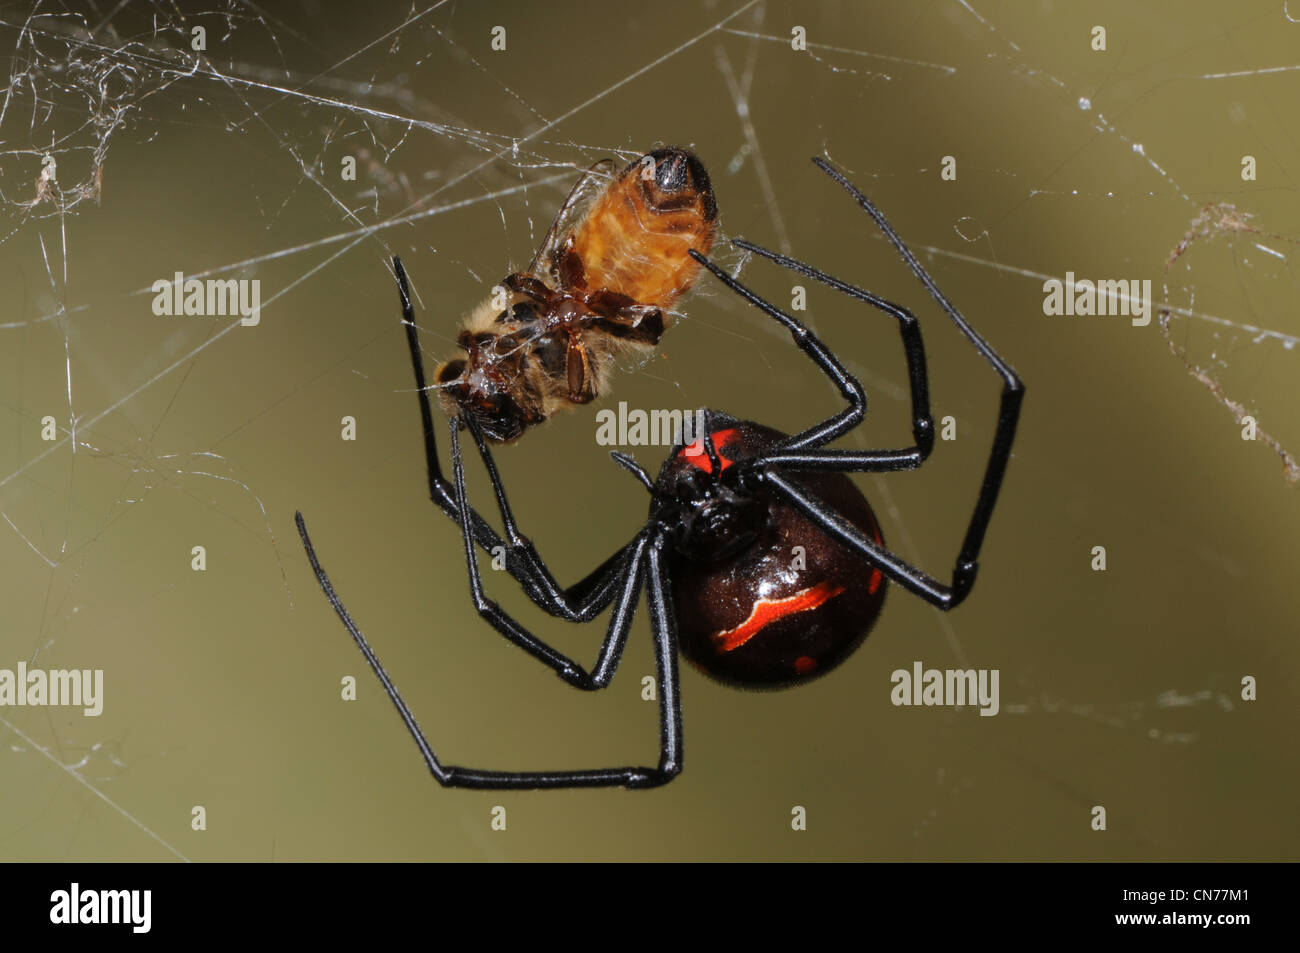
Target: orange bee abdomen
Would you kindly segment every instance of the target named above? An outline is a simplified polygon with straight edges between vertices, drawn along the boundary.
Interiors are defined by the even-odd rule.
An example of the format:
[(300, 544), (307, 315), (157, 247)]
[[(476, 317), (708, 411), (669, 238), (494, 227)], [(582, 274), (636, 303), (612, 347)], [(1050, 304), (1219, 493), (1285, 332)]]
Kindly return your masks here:
[(712, 247), (717, 227), (716, 205), (706, 169), (692, 153), (679, 149), (661, 149), (630, 165), (600, 197), (572, 236), (573, 249), (582, 263), (588, 290), (608, 289), (643, 304), (667, 309), (689, 289), (700, 267), (687, 253), (691, 248), (706, 256)]

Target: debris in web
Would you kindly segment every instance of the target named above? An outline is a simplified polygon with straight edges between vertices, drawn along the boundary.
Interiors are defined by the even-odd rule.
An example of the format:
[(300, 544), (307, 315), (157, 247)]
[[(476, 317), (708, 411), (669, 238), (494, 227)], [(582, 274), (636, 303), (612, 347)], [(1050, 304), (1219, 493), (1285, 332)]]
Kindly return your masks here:
[(1168, 256), (1163, 269), (1163, 304), (1158, 311), (1158, 325), (1169, 350), (1184, 366), (1191, 377), (1199, 383), (1231, 414), (1238, 425), (1253, 429), (1254, 439), (1264, 444), (1281, 459), (1285, 481), (1293, 487), (1300, 482), (1300, 464), (1278, 439), (1259, 425), (1258, 414), (1228, 394), (1215, 370), (1193, 360), (1186, 347), (1175, 340), (1172, 329), (1175, 317), (1193, 316), (1250, 335), (1254, 342), (1273, 341), (1289, 351), (1295, 347), (1298, 337), (1242, 321), (1198, 313), (1189, 308), (1177, 308), (1171, 305), (1171, 270), (1197, 244), (1248, 236), (1255, 249), (1269, 256), (1289, 262), (1289, 253), (1272, 246), (1296, 247), (1296, 240), (1284, 236), (1265, 232), (1250, 223), (1254, 216), (1229, 203), (1212, 203), (1205, 206), (1191, 222), (1186, 232)]
[[(21, 220), (67, 213), (86, 202), (98, 202), (102, 193), (105, 162), (112, 137), (135, 122), (135, 112), (142, 102), (194, 72), (201, 61), (189, 51), (185, 22), (142, 18), (140, 33), (122, 35), (127, 16), (97, 18), (59, 6), (36, 4), (21, 23), (0, 23), (17, 30), (17, 39), (8, 58), (9, 72), (0, 102), (0, 202)], [(233, 3), (224, 14), (213, 15), (236, 15)]]

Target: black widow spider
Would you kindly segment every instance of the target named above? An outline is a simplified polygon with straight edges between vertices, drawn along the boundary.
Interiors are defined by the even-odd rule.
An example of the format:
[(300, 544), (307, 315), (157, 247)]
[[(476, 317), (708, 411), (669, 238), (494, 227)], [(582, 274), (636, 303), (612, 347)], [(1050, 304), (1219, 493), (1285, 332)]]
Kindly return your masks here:
[[(443, 764), (336, 593), (316, 555), (301, 513), (296, 524), (320, 585), (400, 714), (435, 779), (443, 786), (510, 789), (618, 786), (641, 788), (665, 784), (683, 769), (677, 648), (707, 672), (729, 683), (787, 684), (838, 665), (861, 641), (881, 610), (886, 578), (943, 610), (954, 608), (971, 592), (979, 553), (1010, 455), (1025, 388), (1014, 372), (952, 306), (875, 206), (830, 164), (817, 157), (815, 163), (858, 201), (946, 314), (996, 371), (1003, 383), (998, 421), (986, 472), (949, 585), (915, 569), (884, 547), (871, 507), (844, 473), (894, 471), (920, 467), (934, 446), (920, 324), (909, 311), (800, 262), (736, 238), (733, 244), (881, 310), (897, 319), (908, 364), (915, 445), (904, 449), (862, 452), (824, 447), (862, 422), (867, 404), (862, 386), (801, 322), (753, 293), (701, 255), (691, 253), (725, 285), (788, 329), (797, 345), (839, 389), (849, 406), (810, 428), (790, 437), (758, 424), (707, 411), (701, 438), (689, 447), (677, 444), (654, 481), (631, 458), (611, 454), (651, 492), (650, 518), (634, 538), (578, 584), (562, 590), (516, 525), (489, 449), (472, 418), (449, 421), (454, 483), (441, 475), (426, 382), (406, 275), (399, 259), (393, 261), (420, 400), (431, 497), (462, 529), (471, 597), (478, 611), (497, 631), (579, 689), (605, 688), (618, 666), (641, 590), (646, 590), (655, 650), (660, 711), (660, 756), (658, 766), (504, 773)], [(605, 639), (590, 672), (535, 637), (484, 595), (474, 545), (507, 548), (506, 568), (537, 607), (566, 620), (585, 623), (613, 604)], [(458, 429), (470, 430), (492, 484), (506, 535), (503, 541), (467, 503)], [(794, 547), (804, 547), (798, 563), (789, 558)]]

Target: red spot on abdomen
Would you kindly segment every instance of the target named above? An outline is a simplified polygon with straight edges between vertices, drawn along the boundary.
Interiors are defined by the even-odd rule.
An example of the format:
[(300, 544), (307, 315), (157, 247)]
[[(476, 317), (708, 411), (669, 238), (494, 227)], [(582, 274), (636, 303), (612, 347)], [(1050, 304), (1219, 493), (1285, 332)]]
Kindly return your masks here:
[(800, 656), (795, 660), (794, 667), (797, 674), (804, 675), (809, 673), (817, 668), (818, 664), (815, 659), (809, 656)]
[[(707, 473), (712, 473), (712, 465), (701, 437), (681, 450), (679, 454), (689, 462)], [(736, 432), (733, 427), (715, 432), (711, 437), (720, 462), (720, 467), (723, 471), (735, 462), (723, 455), (722, 448), (729, 443)]]
[(712, 635), (716, 652), (727, 652), (738, 648), (771, 623), (795, 614), (817, 608), (829, 600), (845, 591), (845, 587), (823, 582), (786, 598), (773, 600), (761, 599), (754, 603), (750, 616), (738, 626)]

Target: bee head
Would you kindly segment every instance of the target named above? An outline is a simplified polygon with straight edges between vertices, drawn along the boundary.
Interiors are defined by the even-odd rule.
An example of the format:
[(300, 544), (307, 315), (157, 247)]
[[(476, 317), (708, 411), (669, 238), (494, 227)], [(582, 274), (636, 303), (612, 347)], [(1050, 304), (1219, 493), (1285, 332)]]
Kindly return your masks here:
[(444, 408), (449, 415), (471, 416), (486, 438), (496, 443), (507, 443), (516, 440), (534, 420), (531, 415), (505, 392), (493, 386), (480, 374), (470, 380), (465, 372), (468, 364), (463, 358), (443, 363), (435, 373), (435, 380), (442, 397)]

